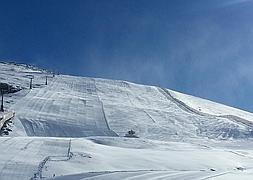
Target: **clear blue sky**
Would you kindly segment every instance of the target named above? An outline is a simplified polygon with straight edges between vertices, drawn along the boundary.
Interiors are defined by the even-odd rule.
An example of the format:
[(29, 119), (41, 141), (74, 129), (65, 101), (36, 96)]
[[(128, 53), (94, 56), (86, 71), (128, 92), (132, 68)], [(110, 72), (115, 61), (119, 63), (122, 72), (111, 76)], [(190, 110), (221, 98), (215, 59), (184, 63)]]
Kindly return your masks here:
[(50, 69), (58, 70), (62, 73), (67, 74), (127, 80), (144, 84), (158, 85), (186, 93), (206, 98), (253, 112), (253, 20), (253, 0), (21, 0), (0, 0), (0, 60), (23, 62), (38, 65)]

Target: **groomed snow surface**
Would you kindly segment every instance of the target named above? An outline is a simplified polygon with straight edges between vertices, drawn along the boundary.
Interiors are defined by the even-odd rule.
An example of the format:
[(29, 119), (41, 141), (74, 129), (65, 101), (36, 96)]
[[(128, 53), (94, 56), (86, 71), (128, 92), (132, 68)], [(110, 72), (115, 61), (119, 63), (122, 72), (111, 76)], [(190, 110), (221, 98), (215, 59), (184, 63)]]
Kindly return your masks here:
[[(80, 179), (213, 179), (253, 179), (253, 133), (252, 129), (253, 115), (247, 112), (159, 87), (140, 85), (123, 81), (110, 80), (62, 75), (54, 75), (47, 71), (30, 66), (5, 63), (0, 63), (0, 82), (9, 84), (21, 90), (15, 93), (5, 94), (5, 111), (15, 111), (15, 115), (10, 126), (12, 130), (9, 135), (0, 138), (0, 179), (61, 179), (65, 180)], [(125, 138), (125, 134), (132, 129), (139, 138)], [(33, 75), (33, 89), (29, 90), (30, 76)], [(46, 76), (48, 76), (48, 85), (45, 85)]]

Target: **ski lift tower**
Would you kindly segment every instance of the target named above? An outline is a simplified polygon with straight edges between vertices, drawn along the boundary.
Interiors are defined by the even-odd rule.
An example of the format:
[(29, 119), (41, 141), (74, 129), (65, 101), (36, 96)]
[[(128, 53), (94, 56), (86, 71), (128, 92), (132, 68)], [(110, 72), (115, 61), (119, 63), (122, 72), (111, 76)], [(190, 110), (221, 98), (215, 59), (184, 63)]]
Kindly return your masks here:
[(46, 82), (45, 80), (45, 85), (48, 85), (49, 80), (53, 78), (54, 76), (47, 75), (45, 76)]
[(26, 77), (30, 79), (30, 87), (29, 85), (30, 89), (32, 89), (32, 82), (34, 78), (34, 76), (32, 75), (27, 75)]
[(9, 88), (8, 84), (4, 83), (0, 83), (1, 98), (1, 104), (0, 111), (3, 112), (4, 112), (4, 93), (7, 92), (8, 92)]
[(3, 104), (3, 90), (1, 88), (1, 106), (0, 111), (3, 112), (4, 111)]
[(45, 85), (48, 85), (48, 76), (44, 76), (46, 77), (46, 80)]

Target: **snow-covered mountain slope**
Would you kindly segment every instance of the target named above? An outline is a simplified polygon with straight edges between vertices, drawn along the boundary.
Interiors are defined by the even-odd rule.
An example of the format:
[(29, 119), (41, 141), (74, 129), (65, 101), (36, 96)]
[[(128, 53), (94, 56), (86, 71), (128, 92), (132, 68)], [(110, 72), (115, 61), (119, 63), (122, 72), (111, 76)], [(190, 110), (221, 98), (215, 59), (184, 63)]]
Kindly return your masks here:
[[(238, 120), (223, 116), (213, 116), (214, 112), (204, 111), (206, 106), (203, 106), (201, 113), (196, 113), (188, 108), (187, 103), (194, 108), (197, 106), (191, 103), (206, 105), (201, 99), (192, 97), (191, 101), (183, 97), (187, 96), (168, 90), (157, 87), (140, 85), (123, 81), (108, 80), (102, 79), (78, 77), (62, 75), (57, 75), (53, 78), (47, 71), (34, 70), (29, 67), (1, 64), (1, 77), (2, 81), (24, 89), (6, 99), (11, 102), (8, 108), (15, 111), (16, 115), (14, 121), (15, 127), (12, 134), (17, 135), (63, 137), (80, 137), (97, 135), (124, 136), (128, 130), (133, 129), (139, 137), (160, 140), (195, 138), (203, 137), (218, 138), (243, 138), (253, 136), (250, 125), (239, 120), (248, 122), (253, 121), (253, 114), (238, 110), (236, 112), (226, 107), (223, 115), (237, 115)], [(29, 88), (29, 75), (34, 75), (33, 83), (34, 87), (31, 91)], [(184, 104), (179, 104), (173, 99), (173, 95), (186, 103)], [(211, 104), (206, 109), (219, 109), (215, 105)], [(45, 76), (50, 76), (47, 87), (45, 84)]]
[(48, 86), (41, 88), (33, 89), (24, 97), (11, 108), (16, 111), (16, 122), (20, 121), (18, 129), (25, 128), (25, 133), (29, 136), (49, 136), (80, 137), (96, 135), (102, 135), (117, 136), (114, 132), (110, 130), (104, 111), (102, 102), (100, 100), (95, 87), (93, 79), (75, 78), (70, 78), (66, 76), (59, 77), (56, 77), (51, 80)]
[[(213, 178), (234, 179), (245, 179), (253, 177), (253, 154), (252, 150), (253, 145), (250, 141), (253, 136), (253, 115), (247, 112), (159, 87), (142, 85), (121, 81), (63, 75), (55, 75), (45, 70), (30, 66), (5, 63), (0, 63), (0, 83), (8, 84), (13, 90), (4, 96), (4, 106), (6, 111), (15, 111), (15, 116), (12, 120), (12, 124), (7, 126), (12, 130), (8, 136), (0, 138), (0, 179), (41, 179), (45, 178), (64, 179), (207, 179)], [(132, 129), (139, 138), (124, 138), (125, 134)], [(30, 79), (33, 75), (33, 89), (29, 88)], [(47, 75), (49, 84), (45, 85)]]
[(242, 124), (244, 122), (252, 127), (253, 125), (253, 114), (248, 112), (231, 107), (227, 106), (204, 99), (188, 95), (174, 91), (170, 90), (170, 94), (172, 95), (175, 100), (183, 102), (185, 106), (187, 106), (195, 110), (196, 110), (196, 112), (204, 115), (206, 114), (223, 117), (232, 118), (234, 117), (235, 119), (238, 118), (242, 120)]

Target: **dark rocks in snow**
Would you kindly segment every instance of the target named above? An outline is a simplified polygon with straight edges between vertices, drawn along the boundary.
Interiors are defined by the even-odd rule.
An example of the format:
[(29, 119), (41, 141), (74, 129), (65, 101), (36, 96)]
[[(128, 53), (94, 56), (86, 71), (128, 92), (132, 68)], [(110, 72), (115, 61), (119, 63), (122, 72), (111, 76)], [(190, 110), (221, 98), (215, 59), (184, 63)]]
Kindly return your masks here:
[(125, 136), (125, 137), (136, 138), (137, 138), (139, 137), (135, 135), (135, 131), (132, 130), (128, 131), (127, 135), (126, 133)]
[(246, 169), (242, 167), (236, 167), (236, 170), (242, 171)]
[(15, 86), (5, 83), (1, 83), (0, 81), (0, 90), (2, 90), (4, 94), (15, 93), (21, 90), (21, 87), (17, 86)]

